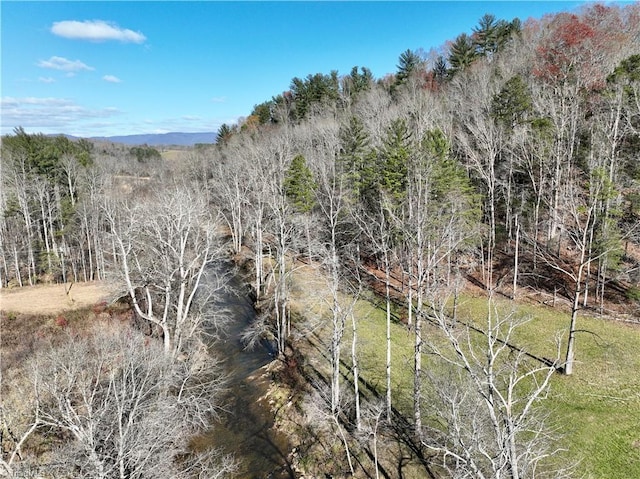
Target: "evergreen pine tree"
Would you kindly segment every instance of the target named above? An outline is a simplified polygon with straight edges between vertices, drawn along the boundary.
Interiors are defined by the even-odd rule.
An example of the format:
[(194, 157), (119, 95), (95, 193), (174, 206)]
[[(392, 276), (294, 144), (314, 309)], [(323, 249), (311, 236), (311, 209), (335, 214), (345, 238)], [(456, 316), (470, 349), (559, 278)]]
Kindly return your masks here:
[(396, 86), (405, 83), (410, 76), (419, 69), (422, 62), (418, 54), (408, 49), (402, 53), (399, 58), (399, 62), (397, 66), (398, 70), (396, 76)]
[(314, 180), (312, 172), (307, 165), (306, 160), (303, 155), (296, 155), (293, 159), (285, 175), (284, 182), (284, 193), (298, 212), (303, 213), (309, 212), (315, 204), (315, 197), (314, 192), (317, 186)]
[(527, 119), (527, 117), (531, 112), (533, 107), (531, 95), (525, 82), (518, 74), (507, 81), (499, 93), (495, 95), (492, 101), (492, 109), (491, 114), (496, 121), (510, 130)]
[(476, 58), (476, 50), (470, 37), (465, 32), (457, 37), (451, 46), (448, 61), (451, 66), (451, 72), (453, 75), (463, 70), (471, 64)]
[(382, 190), (391, 195), (394, 199), (399, 200), (404, 196), (406, 190), (407, 170), (407, 164), (409, 159), (411, 148), (410, 142), (411, 134), (404, 119), (397, 119), (392, 121), (388, 128), (386, 137), (381, 150), (381, 184)]

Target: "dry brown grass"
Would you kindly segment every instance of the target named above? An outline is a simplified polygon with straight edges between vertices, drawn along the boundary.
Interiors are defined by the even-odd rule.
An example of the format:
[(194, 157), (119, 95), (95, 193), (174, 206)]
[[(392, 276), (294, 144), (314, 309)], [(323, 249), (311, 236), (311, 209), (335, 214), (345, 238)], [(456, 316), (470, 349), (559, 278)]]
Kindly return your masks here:
[(27, 314), (53, 314), (92, 306), (103, 301), (108, 301), (113, 295), (115, 289), (106, 282), (88, 282), (86, 283), (75, 283), (71, 286), (67, 284), (44, 285), (0, 290), (0, 311)]
[(161, 152), (161, 155), (163, 159), (169, 162), (177, 162), (182, 161), (187, 158), (191, 151), (187, 151), (178, 149), (169, 149)]
[[(31, 427), (35, 406), (33, 365), (39, 354), (63, 344), (72, 337), (89, 337), (98, 331), (107, 330), (117, 331), (130, 326), (132, 316), (126, 304), (107, 304), (113, 296), (113, 290), (106, 282), (74, 283), (68, 296), (69, 285), (46, 285), (0, 290), (0, 394), (3, 406), (3, 414), (0, 429), (11, 430), (19, 438)], [(22, 453), (34, 466), (40, 464), (40, 477), (48, 478), (56, 477), (47, 473), (46, 463), (51, 462), (51, 452), (62, 445), (64, 437), (40, 427), (22, 447)], [(4, 438), (2, 446), (10, 451), (15, 445), (14, 438)], [(22, 471), (32, 471), (28, 464)]]

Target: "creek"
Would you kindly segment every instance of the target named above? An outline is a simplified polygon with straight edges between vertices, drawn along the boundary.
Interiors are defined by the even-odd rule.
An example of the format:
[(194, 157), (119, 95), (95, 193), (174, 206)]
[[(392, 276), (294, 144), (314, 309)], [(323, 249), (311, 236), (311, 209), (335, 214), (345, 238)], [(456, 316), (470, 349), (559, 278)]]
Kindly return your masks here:
[[(248, 289), (236, 271), (230, 276), (228, 285), (214, 307), (227, 309), (230, 318), (222, 340), (215, 343), (216, 356), (223, 360), (224, 370), (229, 379), (228, 390), (224, 401), (225, 409), (220, 419), (205, 436), (212, 446), (220, 447), (226, 452), (233, 454), (240, 464), (239, 470), (235, 477), (239, 479), (282, 479), (295, 477), (287, 458), (290, 446), (285, 435), (273, 429), (274, 415), (266, 401), (258, 401), (267, 392), (268, 380), (260, 379), (266, 372), (262, 368), (273, 360), (268, 344), (249, 350), (245, 349), (241, 336), (246, 327), (257, 317)], [(226, 265), (232, 271), (234, 265)]]

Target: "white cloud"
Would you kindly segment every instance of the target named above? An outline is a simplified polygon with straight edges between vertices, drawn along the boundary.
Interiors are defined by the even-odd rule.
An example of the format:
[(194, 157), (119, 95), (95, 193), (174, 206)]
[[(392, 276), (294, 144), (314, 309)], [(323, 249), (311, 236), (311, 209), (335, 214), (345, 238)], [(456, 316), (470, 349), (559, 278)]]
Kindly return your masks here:
[(112, 75), (106, 75), (101, 78), (104, 80), (104, 81), (112, 83), (119, 83), (123, 82), (117, 77)]
[(216, 103), (223, 103), (226, 101), (226, 97), (222, 96), (223, 97), (215, 97), (211, 99), (211, 102)]
[(107, 136), (155, 132), (216, 132), (222, 123), (235, 124), (239, 118), (215, 118), (189, 111), (170, 117), (155, 117), (139, 118), (112, 105), (97, 107), (79, 103), (69, 98), (47, 97), (19, 97), (5, 96), (0, 99), (0, 115), (2, 119), (0, 134), (11, 134), (14, 128), (21, 125), (29, 133), (65, 133), (78, 136)]
[(87, 65), (79, 60), (69, 60), (63, 57), (53, 56), (48, 60), (40, 60), (37, 65), (42, 68), (52, 69), (70, 72), (73, 72), (85, 70), (90, 71), (94, 70), (94, 68)]
[(12, 97), (4, 97), (0, 99), (0, 106), (4, 109), (7, 107), (16, 107), (21, 105), (38, 106), (53, 106), (60, 107), (74, 105), (73, 101), (64, 98), (44, 97), (24, 97), (20, 98)]
[(56, 35), (69, 39), (86, 40), (99, 42), (111, 40), (116, 40), (125, 43), (144, 43), (146, 37), (140, 32), (136, 32), (129, 29), (123, 29), (113, 23), (109, 23), (101, 20), (85, 21), (78, 21), (68, 20), (54, 23), (51, 28), (51, 32)]
[(38, 81), (49, 84), (50, 83), (54, 83), (56, 80), (54, 78), (50, 77), (39, 77)]
[(95, 109), (79, 105), (70, 99), (49, 97), (2, 97), (0, 101), (0, 112), (2, 116), (2, 134), (7, 133), (20, 125), (29, 131), (37, 131), (45, 133), (73, 133), (84, 126), (87, 121), (104, 120), (121, 114), (120, 110), (112, 107)]

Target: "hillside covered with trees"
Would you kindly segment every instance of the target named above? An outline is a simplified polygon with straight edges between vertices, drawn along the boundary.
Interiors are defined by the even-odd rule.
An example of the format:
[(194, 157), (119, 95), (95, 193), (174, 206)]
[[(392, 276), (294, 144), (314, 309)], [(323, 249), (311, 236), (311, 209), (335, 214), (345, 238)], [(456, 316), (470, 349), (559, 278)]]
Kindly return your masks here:
[[(39, 372), (31, 379), (35, 396), (18, 418), (3, 407), (3, 474), (10, 478), (35, 430), (52, 440), (71, 466), (55, 477), (221, 477), (234, 471), (232, 459), (218, 452), (198, 455), (177, 441), (154, 442), (162, 433), (162, 415), (173, 418), (173, 437), (199, 434), (210, 419), (205, 408), (217, 409), (219, 381), (205, 352), (210, 331), (224, 328), (224, 320), (207, 305), (225, 287), (207, 274), (231, 257), (243, 266), (260, 316), (244, 336), (248, 345), (267, 340), (284, 366), (288, 388), (304, 390), (298, 406), (319, 437), (332, 437), (331, 461), (306, 473), (361, 477), (446, 477), (511, 478), (599, 476), (583, 457), (570, 457), (544, 406), (552, 379), (579, 380), (585, 315), (608, 321), (640, 322), (640, 5), (592, 5), (574, 13), (562, 13), (524, 22), (484, 15), (476, 26), (435, 50), (401, 52), (395, 73), (376, 79), (367, 67), (355, 66), (347, 75), (334, 71), (292, 79), (289, 89), (258, 105), (238, 124), (221, 126), (216, 145), (193, 148), (187, 161), (169, 162), (151, 147), (130, 147), (29, 134), (20, 129), (2, 139), (0, 210), (0, 283), (4, 289), (46, 282), (110, 281), (117, 284), (138, 332), (134, 338), (101, 333), (38, 353)], [(568, 315), (560, 337), (528, 338), (518, 306), (544, 304)], [(377, 313), (361, 314), (363, 301), (377, 305), (382, 333), (373, 341), (383, 363), (376, 374), (363, 344), (364, 324)], [(322, 287), (308, 293), (322, 298), (322, 312), (296, 307), (305, 286), (299, 273), (309, 267), (322, 276)], [(87, 353), (96, 356), (86, 366), (95, 381), (78, 381), (62, 365)], [(639, 418), (638, 389), (626, 399), (632, 418)], [(127, 431), (121, 424), (125, 418), (140, 417), (138, 429)], [(101, 420), (84, 420), (86, 410), (98, 411)], [(46, 384), (64, 370), (68, 382)], [(139, 456), (160, 457), (168, 450), (165, 460), (146, 463)], [(100, 368), (112, 357), (120, 358), (108, 371)], [(469, 297), (483, 304), (469, 313)], [(410, 353), (401, 360), (396, 352), (408, 346)], [(152, 349), (135, 348), (153, 338)]]

